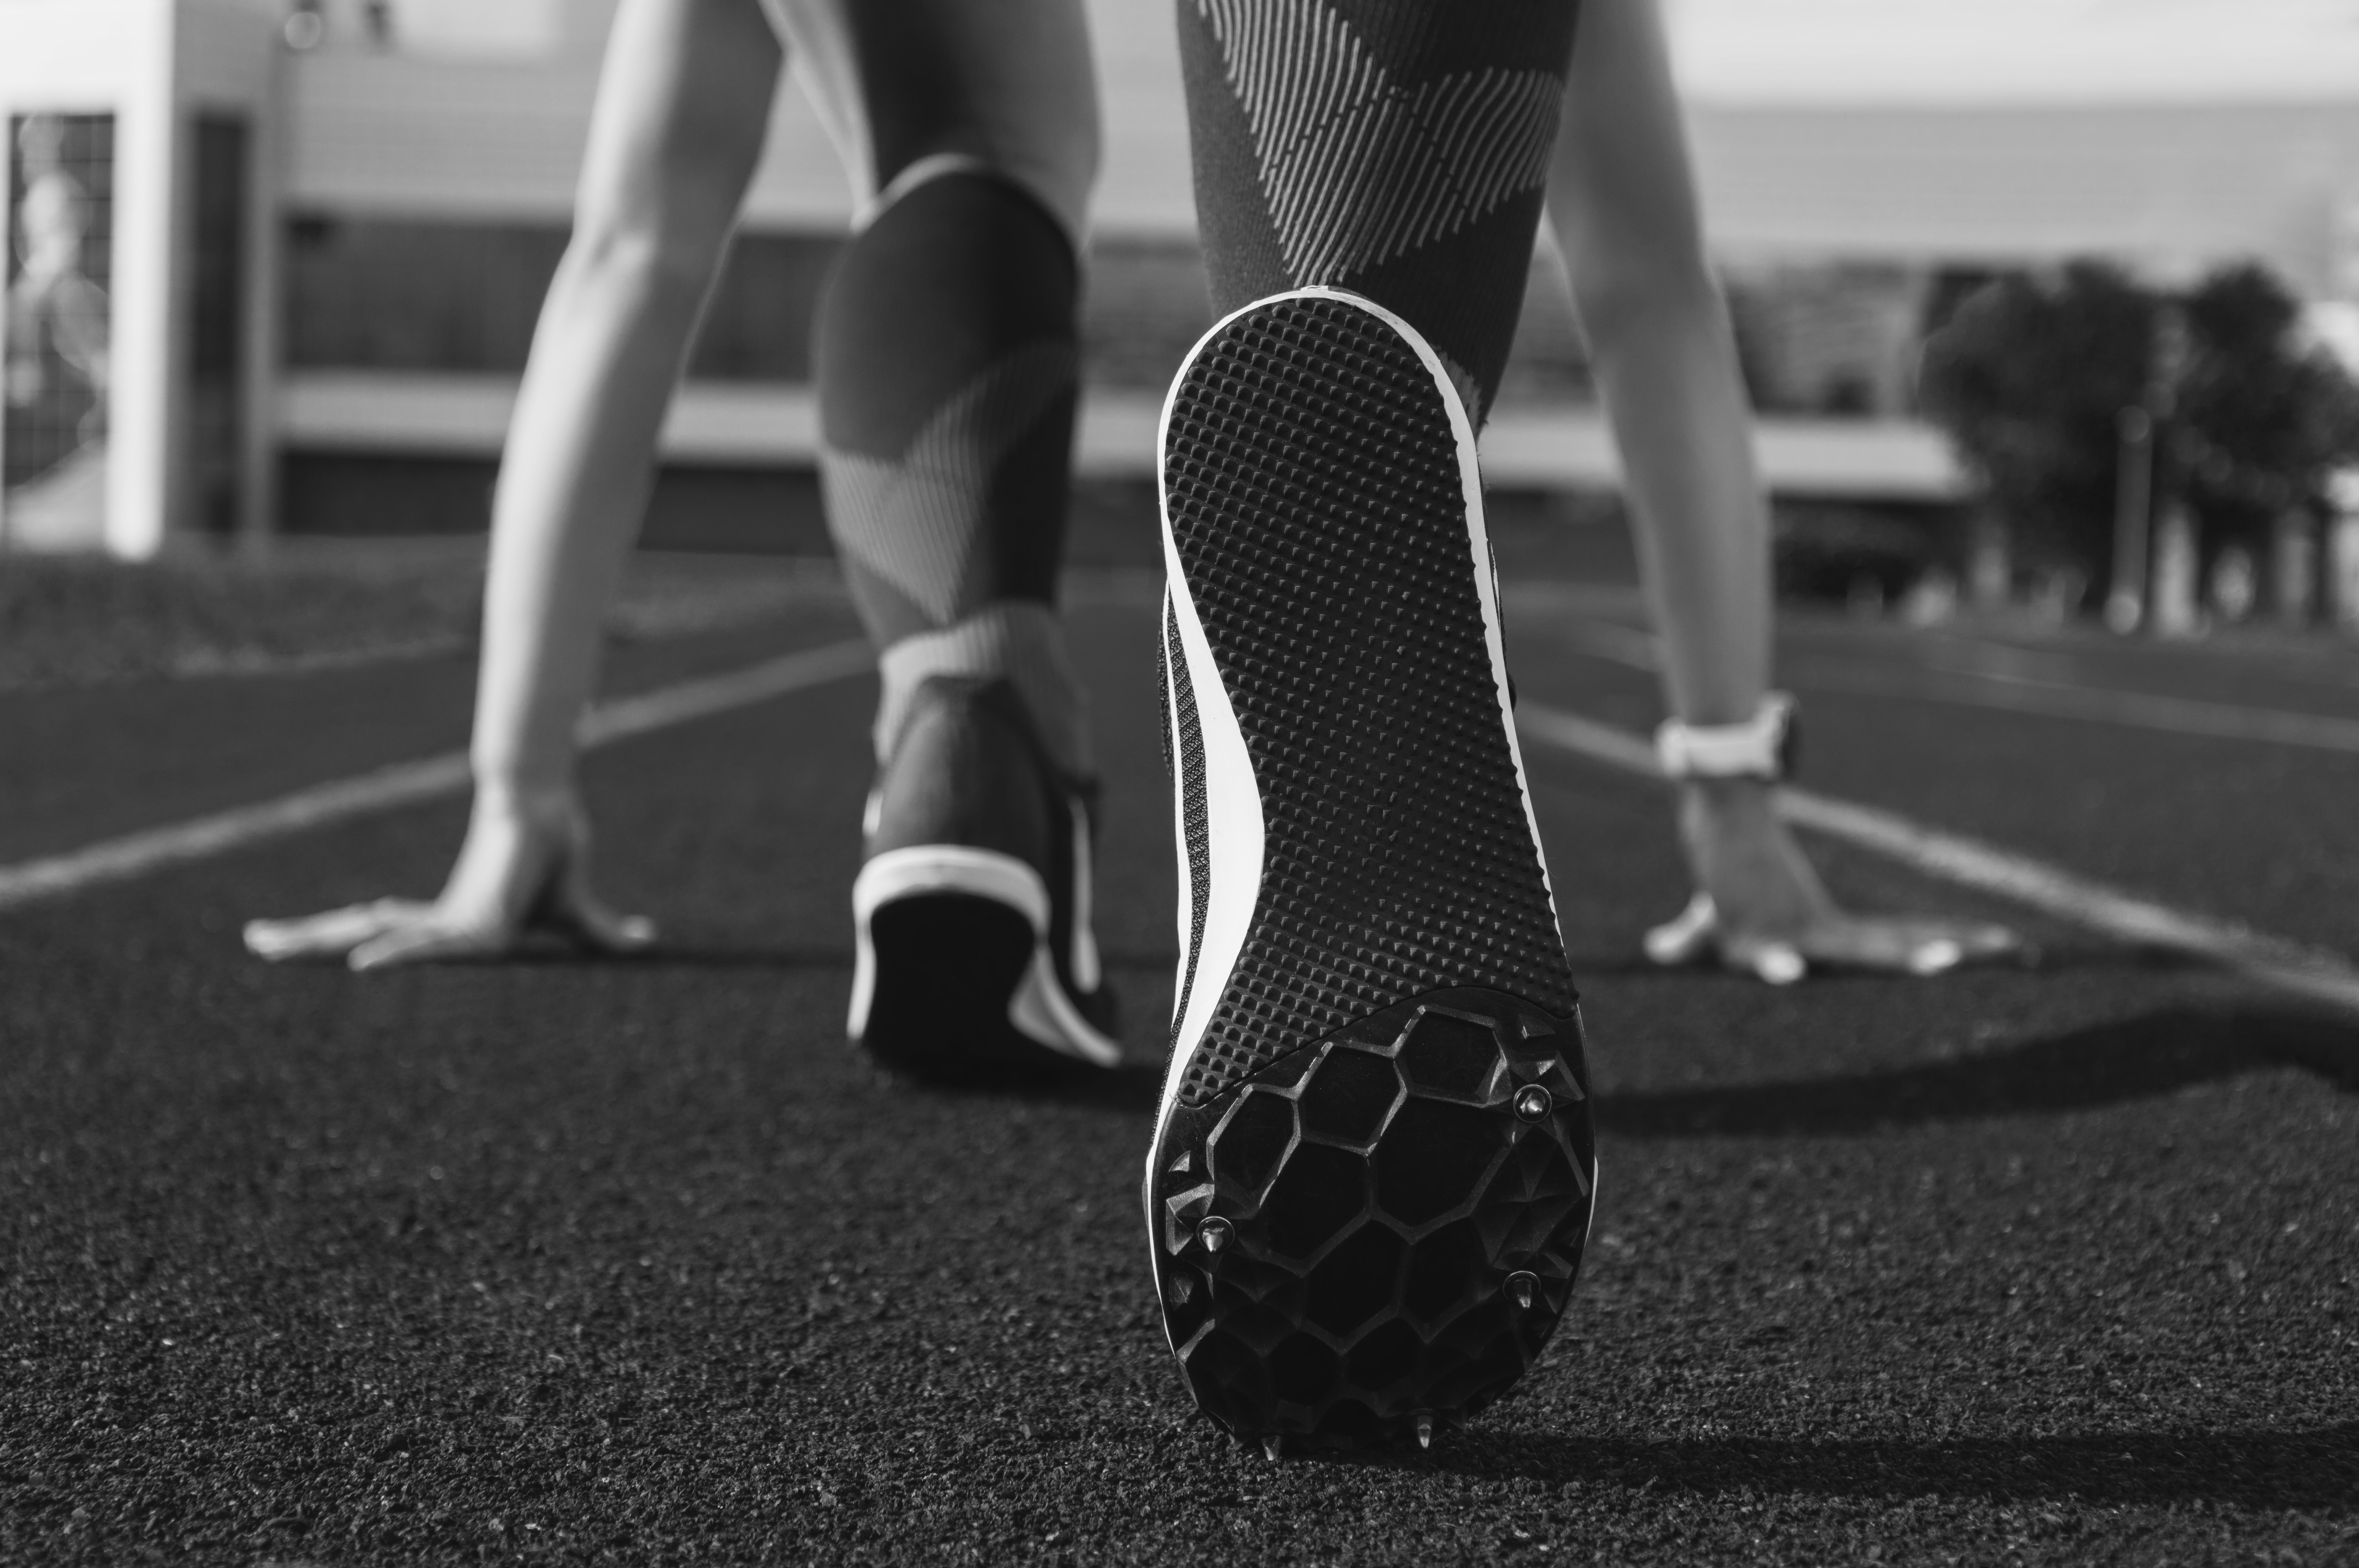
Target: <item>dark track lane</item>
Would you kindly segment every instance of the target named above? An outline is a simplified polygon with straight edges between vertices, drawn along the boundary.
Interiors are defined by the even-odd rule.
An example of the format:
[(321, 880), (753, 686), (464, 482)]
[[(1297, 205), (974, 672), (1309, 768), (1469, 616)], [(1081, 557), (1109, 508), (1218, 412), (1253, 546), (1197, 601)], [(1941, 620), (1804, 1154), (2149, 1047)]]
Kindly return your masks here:
[[(645, 963), (542, 962), (355, 977), (249, 964), (234, 946), (244, 916), (438, 881), (463, 818), (457, 805), (405, 812), (0, 919), (0, 1561), (2127, 1561), (2358, 1555), (2359, 1108), (2350, 1026), (2307, 1022), (2234, 983), (2082, 945), (2051, 970), (1764, 989), (1635, 967), (1636, 931), (1682, 891), (1658, 793), (1571, 763), (1535, 771), (1569, 935), (1589, 987), (1603, 1132), (1600, 1235), (1569, 1331), (1528, 1388), (1426, 1460), (1266, 1465), (1190, 1419), (1147, 1299), (1135, 1186), (1154, 1093), (1149, 1070), (1062, 1098), (946, 1095), (881, 1084), (840, 1042), (868, 688), (853, 681), (614, 749), (590, 769), (607, 884), (669, 922), (668, 950)], [(1150, 1054), (1167, 1006), (1173, 890), (1149, 675), (1151, 613), (1118, 606), (1080, 613), (1108, 770), (1108, 944)], [(1868, 862), (1837, 860), (1844, 888), (1893, 902), (1948, 897)]]
[[(245, 804), (292, 789), (466, 745), (475, 675), (472, 651), (310, 672), (156, 680), (93, 687), (0, 693), (0, 864), (73, 849), (92, 840)], [(608, 654), (604, 690), (618, 696), (860, 634), (848, 606), (819, 603), (794, 618), (694, 638), (616, 643)]]

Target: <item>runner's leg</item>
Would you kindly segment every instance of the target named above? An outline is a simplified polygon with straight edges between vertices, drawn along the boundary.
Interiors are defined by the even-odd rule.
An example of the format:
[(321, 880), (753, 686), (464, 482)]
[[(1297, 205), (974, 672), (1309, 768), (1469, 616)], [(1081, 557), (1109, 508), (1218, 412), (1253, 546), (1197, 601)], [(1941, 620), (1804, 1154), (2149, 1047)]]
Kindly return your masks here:
[(1363, 295), (1406, 319), (1443, 357), (1478, 423), (1500, 381), (1519, 310), (1572, 48), (1578, 0), (1513, 0), (1476, 6), (1426, 0), (1180, 0), (1180, 27), (1200, 218), (1216, 316), (1287, 289), (1323, 284)]
[(1160, 470), (1169, 589), (1164, 647), (1184, 887), (1173, 1051), (1145, 1179), (1147, 1216), (1169, 1338), (1204, 1411), (1266, 1447), (1431, 1440), (1515, 1383), (1566, 1312), (1590, 1217), (1594, 1164), (1578, 1005), (1516, 747), (1473, 445), (1473, 426), (1498, 384), (1520, 302), (1572, 39), (1572, 0), (1180, 0), (1201, 232), (1221, 319), (1185, 362), (1167, 406)]
[(878, 754), (888, 754), (919, 686), (944, 674), (1011, 680), (1062, 768), (1088, 772), (1087, 736), (1055, 609), (1079, 375), (1077, 308), (1088, 196), (1096, 171), (1097, 114), (1084, 16), (1079, 0), (1005, 0), (985, 8), (951, 0), (769, 0), (864, 201), (857, 232), (831, 278), (816, 322), (816, 365), (829, 517), (855, 599), (883, 657)]
[(1089, 921), (1094, 796), (1083, 710), (1056, 610), (1080, 371), (1076, 312), (1087, 197), (1097, 158), (1094, 90), (1081, 0), (774, 0), (866, 203), (821, 300), (815, 336), (823, 480), (832, 530), (856, 602), (880, 653), (882, 693), (875, 734), (879, 770), (864, 830), (866, 856), (853, 892), (857, 955), (848, 1030), (882, 1063), (927, 1076), (992, 1081), (1120, 1059)]

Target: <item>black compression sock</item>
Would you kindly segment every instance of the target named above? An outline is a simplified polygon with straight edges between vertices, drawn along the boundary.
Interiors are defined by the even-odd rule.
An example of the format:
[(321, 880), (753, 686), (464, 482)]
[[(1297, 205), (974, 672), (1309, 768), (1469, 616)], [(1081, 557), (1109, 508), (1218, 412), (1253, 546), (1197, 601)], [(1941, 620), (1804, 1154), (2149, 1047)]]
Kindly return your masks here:
[[(1060, 224), (1020, 186), (985, 171), (960, 170), (935, 176), (897, 197), (843, 252), (824, 292), (814, 339), (821, 429), (821, 465), (831, 529), (862, 618), (881, 651), (918, 639), (955, 651), (958, 673), (1022, 676), (1022, 669), (964, 668), (973, 649), (1028, 648), (1025, 668), (1061, 660), (1061, 643), (1043, 655), (1035, 643), (1057, 641), (1051, 611), (1063, 543), (1078, 380), (1077, 264)], [(1066, 735), (1079, 732), (1078, 703), (1048, 682), (1019, 679), (1053, 750), (1073, 761)], [(893, 709), (895, 662), (886, 660), (887, 711)]]
[(1579, 0), (1180, 0), (1180, 29), (1201, 228), (1217, 313), (1294, 288), (1324, 284), (1366, 296), (1410, 322), (1451, 364), (1478, 421), (1496, 389), (1515, 332), (1572, 47)]

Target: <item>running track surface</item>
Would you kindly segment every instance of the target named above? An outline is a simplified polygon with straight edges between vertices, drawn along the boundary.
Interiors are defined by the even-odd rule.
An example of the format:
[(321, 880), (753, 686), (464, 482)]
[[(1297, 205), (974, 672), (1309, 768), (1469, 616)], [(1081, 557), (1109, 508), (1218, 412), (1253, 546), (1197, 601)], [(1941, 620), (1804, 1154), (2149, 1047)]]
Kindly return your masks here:
[[(883, 1083), (841, 1043), (870, 683), (857, 678), (612, 748), (590, 768), (604, 886), (665, 922), (664, 949), (645, 962), (538, 961), (368, 976), (250, 963), (235, 938), (244, 918), (437, 885), (464, 819), (458, 801), (397, 812), (0, 916), (0, 1560), (260, 1563), (451, 1561), (2359, 1562), (2359, 1022), (2311, 1013), (2244, 983), (2042, 926), (2043, 965), (1914, 982), (1845, 979), (1776, 992), (1729, 978), (1647, 972), (1636, 939), (1684, 895), (1662, 795), (1646, 784), (1535, 750), (1533, 784), (1594, 1041), (1603, 1181), (1591, 1259), (1565, 1330), (1523, 1390), (1426, 1455), (1266, 1462), (1196, 1418), (1160, 1339), (1136, 1205), (1170, 984), (1172, 880), (1151, 683), (1152, 599), (1116, 592), (1075, 611), (1108, 775), (1102, 932), (1143, 1065), (1082, 1093), (955, 1096)], [(1831, 689), (1807, 683), (1812, 783), (2345, 955), (2359, 951), (2359, 760)], [(0, 716), (1, 864), (461, 744), (471, 675), (457, 656), (339, 672), (6, 697)], [(1646, 675), (1582, 653), (1553, 615), (1527, 608), (1509, 640), (1524, 696), (1636, 729), (1655, 717)], [(840, 606), (772, 627), (622, 651), (608, 686), (640, 690), (851, 634)], [(2359, 712), (2352, 690), (2206, 660), (2154, 661), (2124, 676), (2213, 699)], [(1832, 881), (1858, 903), (2006, 914), (1855, 854), (1821, 849)], [(1824, 633), (1802, 651), (1905, 672), (1910, 646)]]

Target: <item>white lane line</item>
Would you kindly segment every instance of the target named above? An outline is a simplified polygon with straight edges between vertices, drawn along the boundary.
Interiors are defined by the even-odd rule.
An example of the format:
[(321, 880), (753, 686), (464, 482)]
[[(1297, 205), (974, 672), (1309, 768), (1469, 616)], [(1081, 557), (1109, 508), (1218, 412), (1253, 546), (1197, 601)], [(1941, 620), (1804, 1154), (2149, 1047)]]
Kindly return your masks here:
[[(1921, 825), (1899, 814), (1789, 787), (1781, 792), (1783, 814), (1799, 826), (1905, 864), (1922, 873), (2011, 900), (2123, 942), (2181, 953), (2309, 999), (2359, 1011), (2359, 969), (2335, 955), (2253, 930), (2240, 924), (2174, 909), (1974, 838)], [(1661, 779), (1653, 747), (1642, 737), (1570, 713), (1527, 701), (1517, 708), (1518, 730), (1527, 739), (1636, 775)]]
[[(2012, 712), (2105, 722), (2201, 738), (2261, 741), (2359, 755), (2359, 719), (2099, 687), (2038, 676), (1988, 670), (1837, 665), (1819, 657), (1786, 661), (1794, 687), (1906, 700), (1932, 700)], [(1651, 634), (1603, 622), (1587, 622), (1559, 628), (1560, 641), (1590, 656), (1646, 672), (1659, 668), (1658, 644)]]
[[(0, 912), (353, 818), (464, 792), (473, 780), (466, 752), (453, 752), (385, 768), (194, 819), (108, 839), (63, 854), (0, 868)], [(602, 705), (585, 716), (579, 731), (583, 749), (593, 749), (857, 675), (873, 668), (874, 654), (865, 640), (833, 643)]]

